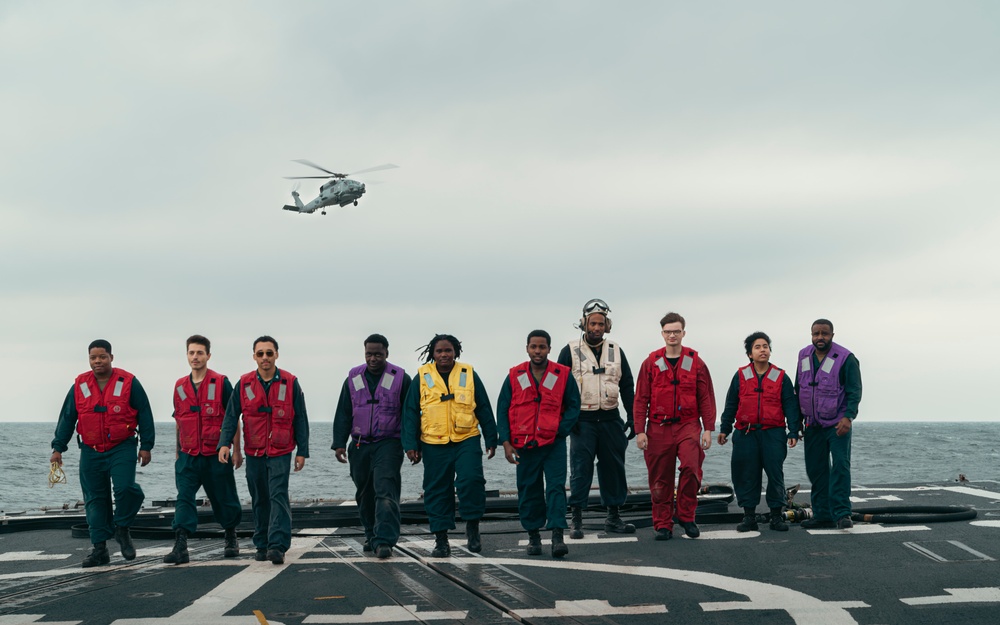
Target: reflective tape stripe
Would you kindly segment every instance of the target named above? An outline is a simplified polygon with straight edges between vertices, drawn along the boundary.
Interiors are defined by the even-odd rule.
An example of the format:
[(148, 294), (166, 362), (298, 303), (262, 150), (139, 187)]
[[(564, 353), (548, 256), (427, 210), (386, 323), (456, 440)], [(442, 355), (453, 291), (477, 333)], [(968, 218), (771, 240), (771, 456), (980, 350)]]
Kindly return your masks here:
[(615, 353), (614, 346), (608, 342), (607, 347), (608, 347), (606, 359), (606, 363), (611, 363), (615, 361), (614, 355)]
[(549, 390), (552, 390), (558, 380), (558, 376), (548, 371), (543, 381), (542, 386)]
[(280, 401), (285, 401), (287, 388), (287, 382), (282, 381), (279, 388), (277, 400)]
[(767, 378), (773, 382), (777, 382), (780, 372), (777, 368), (772, 368), (770, 372), (768, 373)]
[(656, 360), (655, 363), (661, 372), (666, 371), (667, 367), (665, 360), (661, 357)]
[(467, 385), (467, 371), (463, 369), (461, 373), (460, 372), (459, 386), (462, 387), (466, 387)]
[(352, 383), (354, 387), (355, 391), (361, 391), (364, 387), (364, 383), (360, 374), (352, 377)]
[(254, 400), (255, 396), (253, 392), (250, 384), (246, 384), (248, 385), (245, 385), (245, 393), (247, 397), (247, 399), (251, 401)]
[(531, 385), (530, 381), (526, 372), (522, 372), (517, 378), (518, 384), (519, 382), (522, 391), (530, 387)]
[(120, 379), (116, 382), (113, 393), (113, 396), (120, 397), (122, 393), (124, 384), (123, 380)]
[(682, 359), (681, 368), (686, 371), (690, 371), (693, 366), (693, 359), (688, 354)]
[(181, 385), (176, 388), (176, 390), (181, 400), (182, 401), (186, 401), (187, 397), (182, 385)]
[(86, 382), (82, 382), (79, 387), (84, 397), (85, 398), (89, 398), (91, 395), (91, 393), (88, 386)]
[(828, 374), (830, 373), (835, 364), (834, 358), (825, 358), (821, 366), (821, 371)]
[(390, 373), (384, 374), (381, 382), (381, 386), (389, 391), (391, 389), (394, 379), (394, 375)]
[(752, 367), (746, 367), (742, 370), (743, 372), (743, 376), (745, 380), (749, 380), (753, 377), (753, 372), (751, 371)]
[(208, 387), (207, 396), (208, 401), (214, 401), (216, 396), (216, 382), (211, 382)]
[(800, 367), (802, 372), (806, 372), (810, 371), (811, 367), (811, 357), (807, 357), (801, 360)]
[(425, 373), (424, 376), (425, 383), (428, 388), (433, 388), (435, 384), (433, 378), (430, 373)]

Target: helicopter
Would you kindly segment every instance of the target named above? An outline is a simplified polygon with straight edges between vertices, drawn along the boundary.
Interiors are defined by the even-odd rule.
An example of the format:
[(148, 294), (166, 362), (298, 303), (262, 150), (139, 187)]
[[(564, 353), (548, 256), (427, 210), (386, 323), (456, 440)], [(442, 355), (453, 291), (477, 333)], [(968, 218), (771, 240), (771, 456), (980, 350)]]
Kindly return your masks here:
[(305, 159), (297, 159), (293, 161), (324, 172), (329, 175), (321, 176), (310, 176), (284, 177), (288, 179), (331, 179), (320, 187), (319, 196), (307, 203), (303, 203), (296, 189), (291, 192), (295, 205), (284, 205), (282, 209), (302, 213), (312, 213), (319, 209), (323, 209), (321, 214), (326, 215), (326, 207), (336, 205), (343, 207), (351, 203), (358, 206), (358, 200), (366, 191), (365, 184), (348, 178), (353, 175), (395, 168), (399, 166), (392, 164), (385, 164), (357, 171), (350, 174), (345, 174), (333, 172)]

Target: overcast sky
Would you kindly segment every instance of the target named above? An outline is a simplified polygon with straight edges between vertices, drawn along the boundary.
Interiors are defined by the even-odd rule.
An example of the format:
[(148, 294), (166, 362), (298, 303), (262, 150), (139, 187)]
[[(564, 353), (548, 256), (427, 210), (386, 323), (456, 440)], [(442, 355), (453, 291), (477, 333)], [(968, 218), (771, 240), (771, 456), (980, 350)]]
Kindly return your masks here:
[[(494, 398), (509, 367), (524, 360), (525, 335), (537, 326), (553, 333), (555, 351), (573, 337), (583, 302), (599, 296), (613, 309), (614, 333), (635, 369), (660, 343), (658, 319), (670, 309), (688, 318), (687, 344), (701, 352), (714, 375), (720, 405), (733, 372), (746, 361), (741, 340), (755, 329), (771, 333), (775, 364), (791, 369), (816, 317), (833, 319), (838, 341), (858, 354), (865, 384), (859, 418), (883, 421), (1000, 420), (995, 399), (1000, 283), (998, 163), (1000, 159), (1000, 4), (993, 2), (330, 2), (7, 2), (0, 4), (0, 220), (4, 421), (53, 421), (75, 375), (87, 369), (87, 343), (100, 336), (114, 343), (115, 364), (135, 373), (149, 392), (157, 420), (169, 419), (172, 382), (186, 372), (184, 338), (197, 331), (214, 340), (212, 366), (233, 378), (252, 368), (251, 340), (265, 332), (280, 340), (280, 366), (300, 376), (312, 420), (330, 420), (346, 371), (363, 360), (362, 338), (377, 331), (390, 338), (390, 360), (413, 372), (418, 348), (437, 332), (453, 333)], [(282, 177), (317, 173), (291, 161), (303, 157), (340, 172), (391, 162), (402, 168), (358, 176), (370, 186), (359, 206), (305, 216), (283, 211), (293, 184)], [(313, 199), (321, 181), (302, 181), (303, 200)]]

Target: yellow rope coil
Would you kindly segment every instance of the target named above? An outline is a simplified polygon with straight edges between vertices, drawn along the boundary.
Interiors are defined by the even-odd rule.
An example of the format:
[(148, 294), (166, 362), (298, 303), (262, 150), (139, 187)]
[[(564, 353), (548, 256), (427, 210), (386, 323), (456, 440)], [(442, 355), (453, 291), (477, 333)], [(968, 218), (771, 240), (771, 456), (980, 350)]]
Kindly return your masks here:
[(56, 484), (63, 484), (67, 483), (67, 477), (60, 464), (55, 462), (51, 462), (50, 471), (48, 479), (48, 484), (51, 489)]

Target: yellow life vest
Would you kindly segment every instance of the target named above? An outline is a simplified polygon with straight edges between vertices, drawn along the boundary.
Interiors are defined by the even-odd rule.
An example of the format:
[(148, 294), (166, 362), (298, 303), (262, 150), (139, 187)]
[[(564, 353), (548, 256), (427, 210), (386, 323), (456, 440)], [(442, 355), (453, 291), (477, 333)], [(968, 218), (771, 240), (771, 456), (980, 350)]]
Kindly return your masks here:
[(438, 372), (435, 363), (426, 363), (418, 369), (420, 389), (421, 425), (421, 442), (428, 444), (446, 444), (450, 442), (458, 442), (479, 435), (478, 421), (475, 415), (476, 406), (473, 369), (471, 365), (456, 361), (450, 373), (447, 386)]

